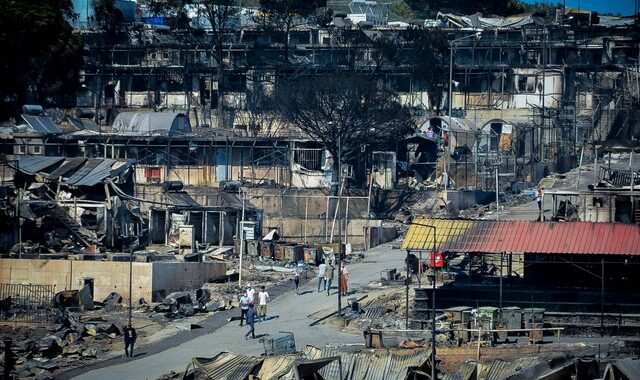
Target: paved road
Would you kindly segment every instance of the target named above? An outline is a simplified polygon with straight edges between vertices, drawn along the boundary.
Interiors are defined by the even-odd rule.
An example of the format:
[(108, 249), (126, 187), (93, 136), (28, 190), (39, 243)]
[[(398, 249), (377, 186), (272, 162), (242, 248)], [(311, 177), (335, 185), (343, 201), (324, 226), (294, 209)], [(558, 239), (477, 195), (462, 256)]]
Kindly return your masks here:
[[(246, 341), (244, 338), (247, 328), (238, 326), (238, 321), (232, 321), (216, 330), (155, 354), (142, 356), (125, 363), (86, 372), (75, 378), (93, 380), (118, 378), (133, 379), (154, 379), (171, 371), (182, 371), (192, 357), (211, 357), (223, 350), (243, 354), (258, 355), (263, 352), (262, 344), (255, 340)], [(256, 324), (256, 335), (277, 333), (279, 331), (292, 331), (295, 335), (296, 345), (300, 348), (308, 344), (319, 345), (335, 343), (364, 343), (361, 336), (338, 331), (324, 325), (308, 326), (313, 321), (306, 316), (325, 310), (329, 312), (337, 308), (337, 295), (328, 296), (324, 293), (316, 293), (317, 282), (313, 279), (302, 288), (302, 295), (297, 295), (292, 290), (275, 299), (269, 306), (268, 315), (279, 317)], [(404, 264), (404, 252), (392, 249), (389, 243), (368, 251), (364, 259), (358, 263), (349, 265), (349, 287), (357, 292), (349, 297), (357, 297), (363, 295), (357, 291), (378, 278), (382, 270), (390, 268), (401, 268)]]

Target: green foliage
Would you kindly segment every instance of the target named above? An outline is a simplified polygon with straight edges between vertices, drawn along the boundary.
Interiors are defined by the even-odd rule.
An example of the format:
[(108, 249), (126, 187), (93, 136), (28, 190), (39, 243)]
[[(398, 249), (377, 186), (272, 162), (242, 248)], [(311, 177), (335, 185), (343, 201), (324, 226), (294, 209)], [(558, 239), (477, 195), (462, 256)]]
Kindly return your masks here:
[(166, 0), (162, 1), (154, 0), (149, 0), (147, 3), (148, 8), (151, 13), (156, 16), (163, 16), (169, 19), (169, 25), (172, 29), (176, 29), (180, 30), (189, 29), (189, 19), (186, 7), (190, 2), (189, 0)]
[(294, 25), (295, 18), (305, 18), (314, 14), (318, 9), (326, 6), (326, 0), (307, 0), (303, 1), (297, 0), (260, 0), (260, 8), (262, 15), (259, 22), (265, 29), (283, 31), (287, 33)]
[(389, 5), (389, 11), (394, 14), (401, 19), (405, 21), (412, 20), (415, 16), (413, 10), (403, 1), (397, 1)]
[(70, 0), (0, 0), (0, 73), (0, 97), (2, 101), (0, 112), (0, 120), (16, 115), (20, 106), (26, 102), (37, 102), (46, 106), (69, 104), (74, 102), (78, 79), (78, 72), (82, 62), (82, 40), (74, 34), (68, 22), (73, 16), (73, 8)]

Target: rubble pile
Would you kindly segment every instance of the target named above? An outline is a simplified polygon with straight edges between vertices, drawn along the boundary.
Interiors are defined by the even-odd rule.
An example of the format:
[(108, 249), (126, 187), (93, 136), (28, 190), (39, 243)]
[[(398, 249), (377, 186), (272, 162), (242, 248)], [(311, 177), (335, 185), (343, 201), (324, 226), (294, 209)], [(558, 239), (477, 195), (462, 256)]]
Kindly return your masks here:
[(405, 325), (404, 312), (405, 298), (401, 291), (395, 291), (388, 293), (384, 293), (377, 297), (365, 306), (361, 311), (350, 316), (350, 323), (351, 328), (361, 331), (369, 329), (405, 329)]
[[(535, 189), (529, 189), (518, 194), (508, 193), (500, 194), (499, 199), (500, 212), (504, 212), (506, 208), (519, 206), (535, 200)], [(495, 215), (496, 211), (496, 201), (486, 205), (475, 205), (468, 209), (459, 211), (458, 216), (462, 218), (476, 219), (480, 219), (486, 216)]]
[(0, 331), (5, 335), (11, 336), (13, 343), (11, 349), (15, 358), (15, 367), (17, 378), (50, 378), (56, 371), (81, 365), (82, 361), (93, 360), (108, 353), (114, 343), (119, 351), (121, 347), (120, 337), (121, 330), (112, 319), (108, 320), (100, 317), (87, 318), (82, 321), (75, 313), (62, 312), (55, 318), (54, 322), (59, 322), (46, 327), (37, 326), (23, 327), (17, 327), (1, 326)]

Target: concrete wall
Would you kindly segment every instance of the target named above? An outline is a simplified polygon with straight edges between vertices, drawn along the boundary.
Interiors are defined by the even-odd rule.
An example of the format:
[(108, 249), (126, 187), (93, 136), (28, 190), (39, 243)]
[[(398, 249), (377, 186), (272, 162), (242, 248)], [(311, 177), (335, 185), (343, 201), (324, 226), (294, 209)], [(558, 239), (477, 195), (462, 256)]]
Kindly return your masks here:
[(381, 226), (379, 227), (370, 227), (368, 230), (368, 248), (372, 248), (390, 241), (394, 240), (398, 235), (397, 229), (394, 227), (384, 226), (386, 227)]
[(225, 276), (226, 270), (226, 264), (221, 262), (190, 263), (166, 262), (154, 262), (152, 267), (153, 277), (153, 284), (152, 290), (153, 294), (152, 301), (159, 301), (171, 292), (190, 289), (197, 289), (210, 280), (219, 279)]
[[(129, 291), (129, 263), (125, 262), (82, 261), (66, 260), (17, 259), (0, 259), (0, 283), (21, 284), (55, 285), (55, 291), (61, 291), (67, 289), (78, 289), (82, 287), (84, 277), (90, 277), (94, 279), (94, 298), (99, 301), (103, 300), (110, 292), (117, 292), (128, 299)], [(151, 263), (139, 263), (133, 262), (133, 300), (143, 297), (147, 300), (151, 300), (152, 274)]]
[[(94, 298), (99, 301), (103, 300), (110, 292), (119, 292), (127, 301), (129, 297), (129, 262), (26, 259), (0, 259), (0, 283), (19, 284), (55, 285), (55, 291), (61, 291), (67, 289), (78, 289), (82, 287), (84, 278), (89, 277), (94, 278)], [(143, 298), (148, 301), (153, 300), (153, 294), (163, 289), (168, 289), (167, 293), (177, 290), (198, 288), (208, 280), (223, 277), (227, 266), (223, 263), (144, 263), (134, 262), (132, 267), (133, 289), (133, 301)]]

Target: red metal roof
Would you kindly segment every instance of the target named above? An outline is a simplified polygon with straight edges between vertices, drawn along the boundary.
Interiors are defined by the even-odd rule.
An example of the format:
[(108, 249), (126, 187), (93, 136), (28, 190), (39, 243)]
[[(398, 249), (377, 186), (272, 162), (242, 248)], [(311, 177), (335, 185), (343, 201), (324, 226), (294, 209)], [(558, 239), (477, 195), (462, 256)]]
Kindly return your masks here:
[(521, 221), (459, 220), (432, 219), (419, 217), (414, 219), (401, 248), (409, 250), (431, 250), (433, 245), (433, 230), (425, 225), (435, 226), (437, 231), (436, 236), (437, 249), (447, 252), (518, 253), (567, 254), (640, 255), (640, 227), (632, 224), (580, 222), (543, 222)]

